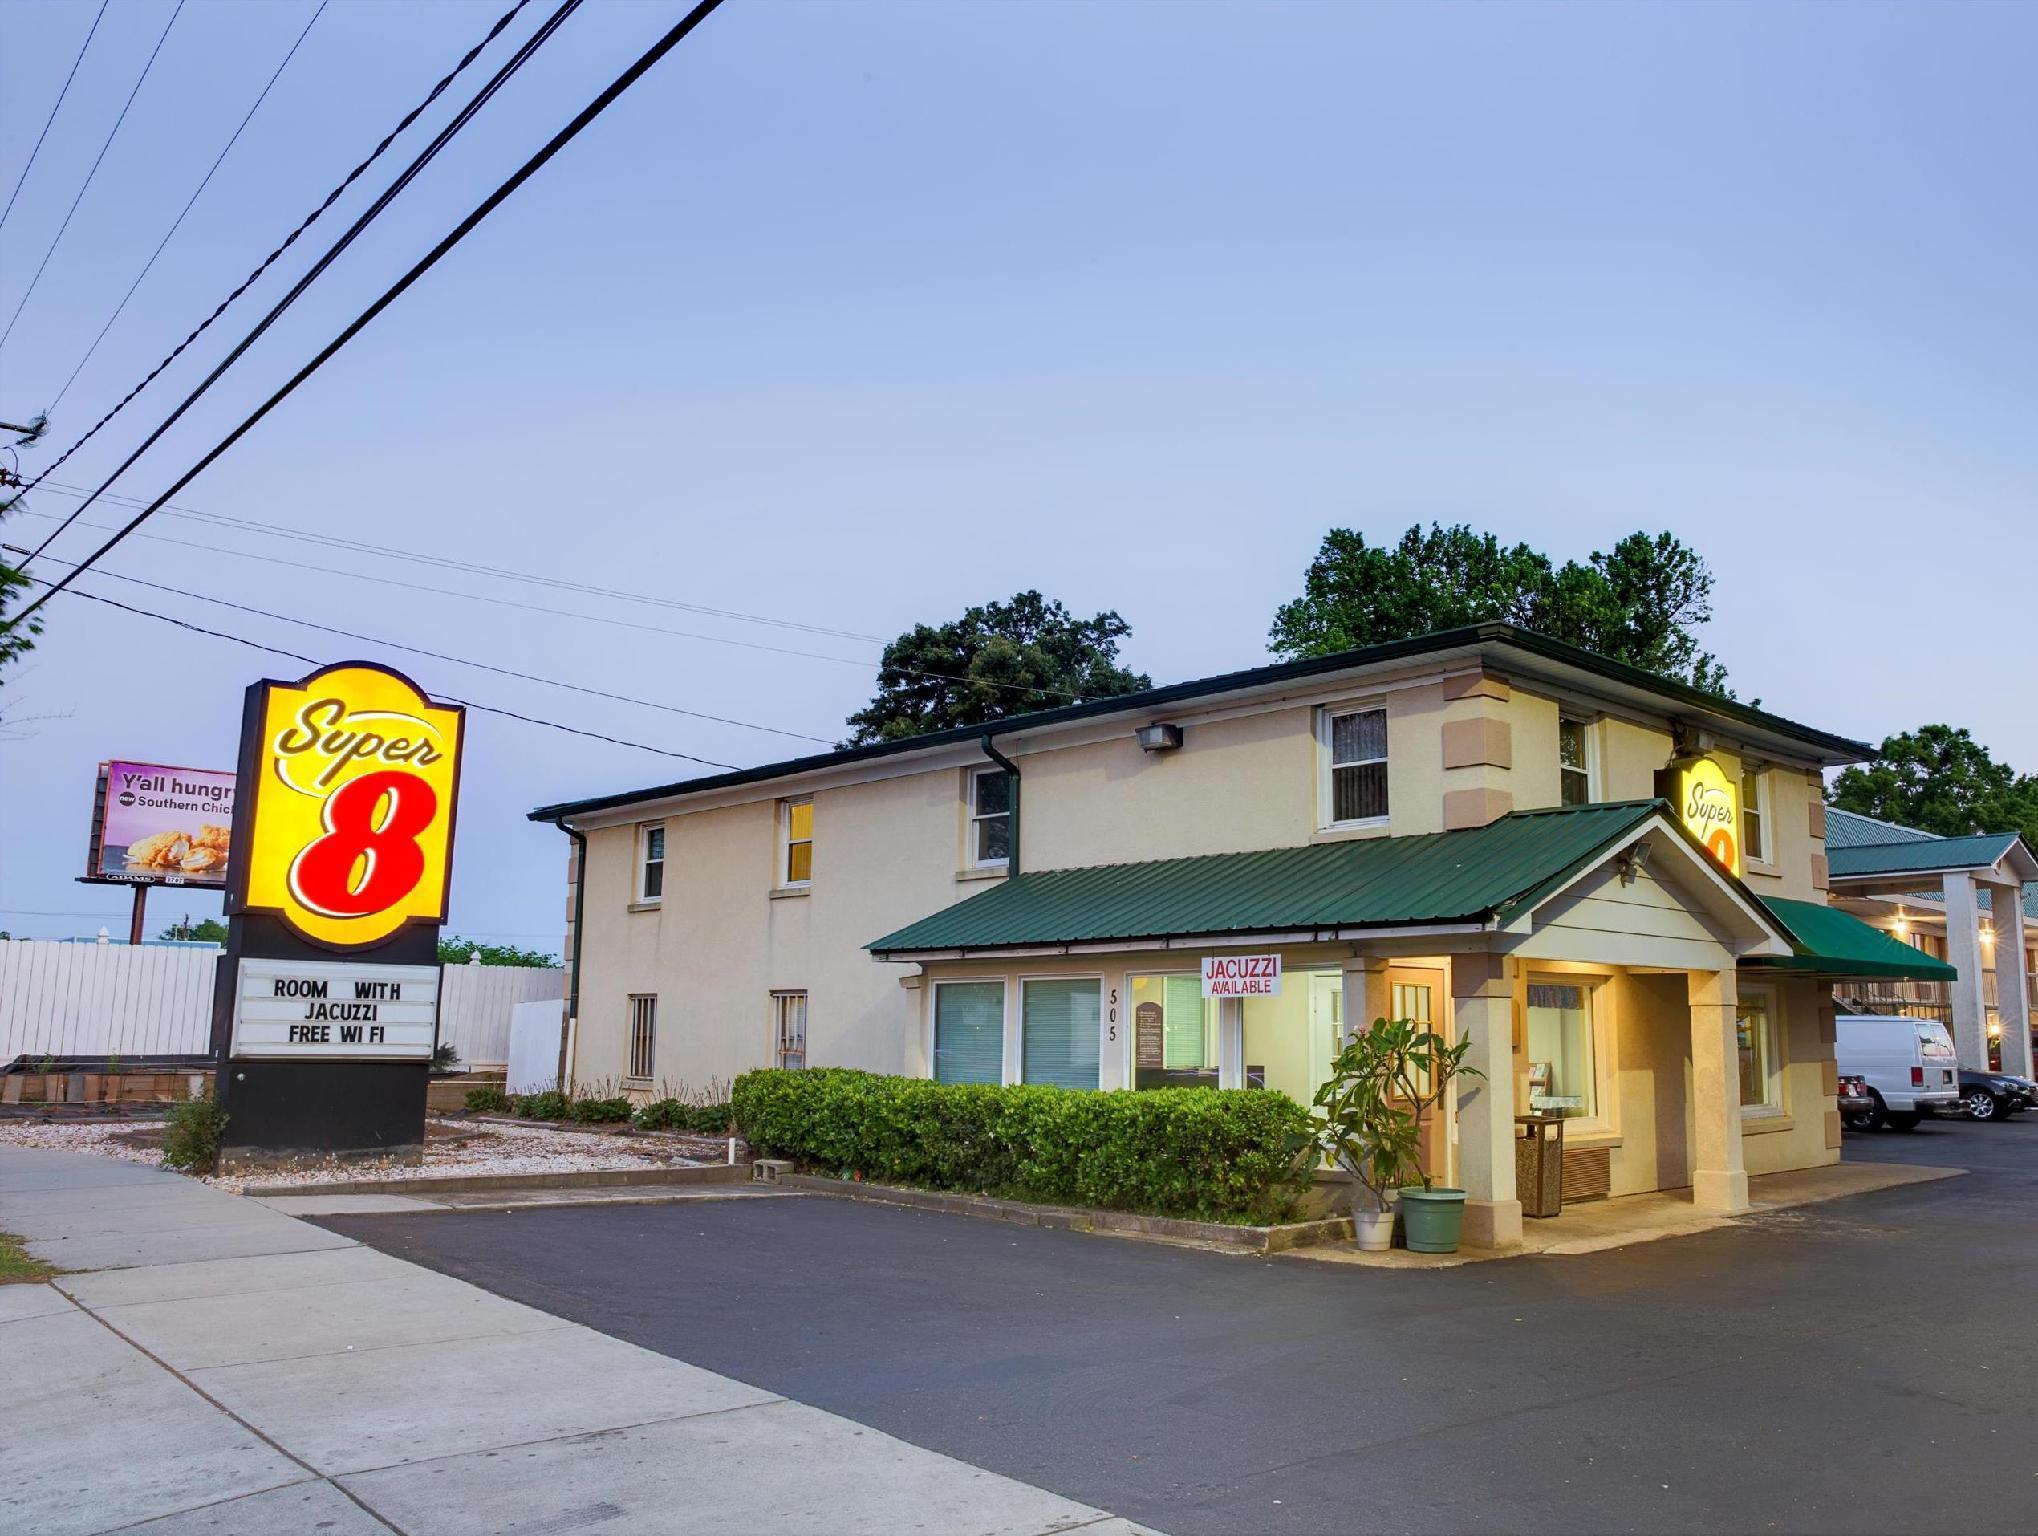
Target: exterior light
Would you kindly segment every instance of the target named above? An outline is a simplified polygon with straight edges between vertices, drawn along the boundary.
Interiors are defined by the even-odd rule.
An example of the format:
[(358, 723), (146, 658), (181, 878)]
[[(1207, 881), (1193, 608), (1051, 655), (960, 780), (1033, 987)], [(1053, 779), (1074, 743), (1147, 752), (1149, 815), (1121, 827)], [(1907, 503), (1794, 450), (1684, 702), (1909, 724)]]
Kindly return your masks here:
[(1638, 841), (1617, 855), (1614, 860), (1622, 885), (1632, 885), (1641, 872), (1648, 866), (1652, 853), (1652, 844), (1646, 841)]
[(1180, 726), (1172, 723), (1157, 723), (1139, 727), (1135, 733), (1136, 739), (1142, 750), (1150, 753), (1168, 751), (1179, 748), (1182, 743), (1182, 731)]

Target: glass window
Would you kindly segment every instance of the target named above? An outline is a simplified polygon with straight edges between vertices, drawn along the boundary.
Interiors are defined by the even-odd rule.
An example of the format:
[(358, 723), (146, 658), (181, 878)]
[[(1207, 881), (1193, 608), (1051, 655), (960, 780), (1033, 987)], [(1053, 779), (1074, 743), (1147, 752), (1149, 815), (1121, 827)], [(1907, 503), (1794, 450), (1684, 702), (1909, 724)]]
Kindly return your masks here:
[(1248, 997), (1240, 1001), (1244, 1086), (1283, 1092), (1303, 1106), (1310, 1105), (1319, 1086), (1327, 1079), (1342, 1040), (1342, 975), (1337, 972), (1297, 971), (1284, 977), (1281, 995)]
[(1388, 815), (1387, 745), (1386, 710), (1373, 709), (1329, 716), (1331, 796), (1331, 822), (1339, 824), (1379, 819)]
[(1766, 993), (1743, 994), (1739, 1000), (1736, 1019), (1739, 1066), (1740, 1102), (1743, 1108), (1781, 1108), (1780, 1060), (1774, 1005)]
[(1527, 988), (1526, 1049), (1530, 1108), (1537, 1113), (1555, 1113), (1570, 1118), (1593, 1118), (1597, 1112), (1596, 1054), (1592, 1014), (1592, 988), (1583, 985), (1537, 982)]
[(1560, 720), (1560, 800), (1563, 805), (1579, 805), (1589, 803), (1591, 797), (1586, 724), (1580, 720), (1565, 718)]
[(1026, 981), (1022, 989), (1022, 1078), (1024, 1082), (1095, 1090), (1099, 1083), (1099, 1028), (1101, 983), (1096, 979)]
[(661, 826), (647, 826), (642, 829), (640, 844), (640, 859), (639, 900), (656, 902), (662, 895), (664, 858), (665, 854), (665, 829)]
[(971, 776), (970, 859), (974, 867), (1006, 865), (1009, 861), (1010, 809), (1011, 781), (1004, 769), (976, 770)]
[(997, 980), (935, 984), (934, 1077), (938, 1082), (998, 1084), (1003, 1080), (1004, 984)]
[(1766, 830), (1762, 794), (1766, 775), (1761, 770), (1744, 768), (1741, 787), (1742, 850), (1744, 859), (1766, 861), (1769, 855), (1766, 842)]
[(1141, 1089), (1168, 1086), (1218, 1086), (1217, 1004), (1202, 997), (1199, 975), (1134, 976), (1129, 983), (1133, 1032), (1134, 1086)]
[(786, 1069), (803, 1069), (806, 1065), (807, 994), (803, 991), (781, 991), (772, 993), (774, 1028), (774, 1065)]
[(806, 885), (811, 881), (814, 809), (811, 799), (783, 801), (784, 857), (782, 871), (783, 884), (789, 886)]
[(653, 1075), (655, 1059), (656, 995), (632, 995), (629, 1000), (630, 1023), (628, 1077), (649, 1080)]

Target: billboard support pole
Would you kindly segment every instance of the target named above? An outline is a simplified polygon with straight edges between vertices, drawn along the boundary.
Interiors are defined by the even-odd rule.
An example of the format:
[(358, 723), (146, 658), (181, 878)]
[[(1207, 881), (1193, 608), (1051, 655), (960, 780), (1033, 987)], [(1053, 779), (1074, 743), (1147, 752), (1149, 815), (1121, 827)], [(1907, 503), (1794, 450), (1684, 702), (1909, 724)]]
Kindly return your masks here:
[(140, 946), (143, 942), (145, 908), (148, 888), (146, 884), (137, 883), (133, 887), (133, 894), (129, 941), (130, 946)]

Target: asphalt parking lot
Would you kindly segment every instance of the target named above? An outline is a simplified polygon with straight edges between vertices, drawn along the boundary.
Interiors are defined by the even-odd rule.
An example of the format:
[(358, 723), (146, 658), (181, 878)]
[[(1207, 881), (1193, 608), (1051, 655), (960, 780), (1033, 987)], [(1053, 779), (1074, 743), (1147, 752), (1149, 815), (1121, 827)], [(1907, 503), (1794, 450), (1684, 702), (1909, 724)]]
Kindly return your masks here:
[(1730, 1229), (1598, 1254), (1401, 1273), (1242, 1258), (809, 1197), (664, 1206), (326, 1219), (325, 1225), (512, 1298), (1174, 1533), (1372, 1531), (2026, 1531), (2038, 1529), (2038, 1269), (2038, 1116), (2000, 1124), (1928, 1122), (1913, 1133), (1848, 1134), (1847, 1158), (1968, 1167), (1971, 1176), (1757, 1217)]

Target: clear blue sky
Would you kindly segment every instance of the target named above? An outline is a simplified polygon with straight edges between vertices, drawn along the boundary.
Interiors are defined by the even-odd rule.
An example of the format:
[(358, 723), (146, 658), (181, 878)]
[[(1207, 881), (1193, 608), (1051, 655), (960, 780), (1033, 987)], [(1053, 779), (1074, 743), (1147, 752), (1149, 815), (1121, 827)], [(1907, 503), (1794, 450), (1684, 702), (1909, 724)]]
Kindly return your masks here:
[[(1860, 738), (1947, 718), (2038, 771), (2029, 584), (2038, 563), (2038, 248), (2030, 84), (2038, 11), (2033, 5), (891, 5), (734, 1), (180, 502), (197, 508), (878, 636), (1028, 586), (1130, 620), (1129, 661), (1165, 681), (1263, 660), (1267, 624), (1332, 524), (1386, 538), (1416, 519), (1462, 520), (1578, 558), (1637, 527), (1672, 529), (1706, 554), (1720, 581), (1708, 640), (1745, 698)], [(360, 572), (864, 661), (876, 645), (529, 589), (165, 518), (152, 533), (326, 565), (309, 572), (135, 539), (106, 568), (560, 678), (833, 740), (869, 691), (869, 668), (560, 619), (333, 574)], [(0, 742), (0, 927), (43, 936), (122, 926), (122, 893), (75, 885), (100, 758), (231, 765), (243, 685), (292, 665), (62, 598), (41, 646), (0, 693), (22, 739)], [(210, 306), (484, 29), (503, 3), (333, 3), (53, 422), (66, 444)], [(0, 418), (46, 405), (311, 10), (313, 0), (190, 1), (0, 361)], [(154, 494), (680, 13), (679, 0), (596, 0), (120, 491)], [(565, 840), (522, 819), (532, 804), (679, 777), (687, 764), (488, 718), (475, 720), (461, 812), (453, 927), (555, 947)], [(436, 689), (736, 764), (787, 755), (799, 740), (612, 704), (98, 581), (93, 587), (323, 657), (379, 655)], [(0, 313), (10, 313), (165, 18), (170, 0), (116, 0), (0, 240)], [(94, 6), (10, 1), (0, 11), (0, 191), (11, 189)], [(198, 375), (184, 366), (56, 478), (94, 484)], [(216, 898), (159, 894), (154, 915), (215, 912)], [(12, 543), (51, 525), (10, 518)]]

